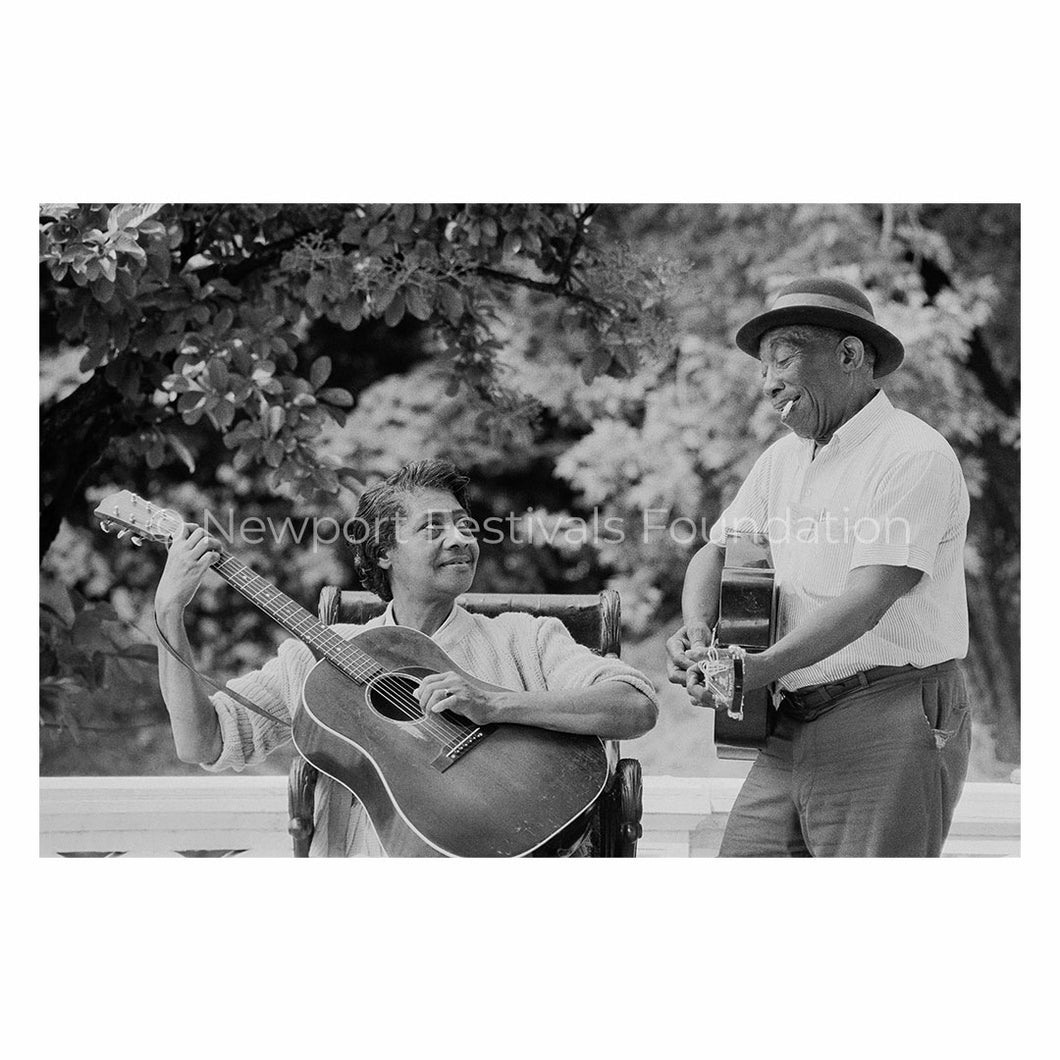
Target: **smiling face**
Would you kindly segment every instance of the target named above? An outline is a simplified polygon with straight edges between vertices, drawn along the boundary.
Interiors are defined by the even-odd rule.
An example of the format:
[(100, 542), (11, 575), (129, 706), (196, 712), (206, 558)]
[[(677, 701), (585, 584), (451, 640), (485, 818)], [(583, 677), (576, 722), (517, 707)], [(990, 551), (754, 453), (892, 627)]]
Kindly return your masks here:
[(444, 490), (422, 489), (402, 497), (402, 512), (396, 523), (396, 541), (377, 562), (387, 572), (391, 591), (396, 602), (403, 600), (422, 602), (452, 601), (471, 587), (479, 556), (479, 546), (474, 534), (476, 524), (452, 494)]
[(837, 428), (847, 421), (875, 391), (872, 381), (872, 356), (860, 339), (830, 328), (794, 325), (773, 329), (764, 335), (759, 345), (763, 392), (781, 416), (783, 423), (799, 436), (825, 445)]

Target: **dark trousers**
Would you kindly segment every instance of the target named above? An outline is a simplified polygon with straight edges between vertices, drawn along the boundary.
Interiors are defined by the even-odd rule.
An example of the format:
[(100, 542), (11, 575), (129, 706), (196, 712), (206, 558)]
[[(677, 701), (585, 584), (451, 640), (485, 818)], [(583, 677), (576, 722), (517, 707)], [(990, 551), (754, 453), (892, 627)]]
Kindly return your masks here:
[(830, 709), (812, 721), (799, 721), (782, 709), (775, 732), (759, 754), (735, 802), (726, 827), (719, 856), (806, 856), (939, 857), (966, 776), (971, 740), (971, 724), (964, 678), (954, 661), (920, 670), (898, 674), (841, 697)]

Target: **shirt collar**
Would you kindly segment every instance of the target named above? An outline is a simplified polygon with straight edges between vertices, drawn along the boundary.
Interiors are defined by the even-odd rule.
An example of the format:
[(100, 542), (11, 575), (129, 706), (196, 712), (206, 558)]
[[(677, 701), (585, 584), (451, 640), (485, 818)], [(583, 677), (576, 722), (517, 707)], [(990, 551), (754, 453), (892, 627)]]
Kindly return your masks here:
[(838, 441), (842, 449), (850, 449), (869, 437), (876, 428), (881, 425), (894, 409), (883, 390), (879, 390), (867, 404), (852, 417), (835, 431), (826, 448), (831, 449)]
[[(466, 611), (455, 602), (449, 614), (430, 639), (436, 639), (441, 635), (450, 631), (454, 624), (457, 624)], [(390, 600), (381, 616), (380, 625), (389, 626), (398, 625), (394, 616), (394, 603)]]

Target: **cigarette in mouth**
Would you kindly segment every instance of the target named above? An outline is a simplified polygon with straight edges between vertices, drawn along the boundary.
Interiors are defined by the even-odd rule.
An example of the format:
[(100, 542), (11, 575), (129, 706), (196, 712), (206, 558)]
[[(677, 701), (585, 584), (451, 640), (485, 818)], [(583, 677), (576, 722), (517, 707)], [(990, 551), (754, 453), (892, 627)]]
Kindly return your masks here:
[(790, 399), (783, 408), (781, 414), (781, 421), (785, 420), (790, 412), (794, 404), (794, 399)]

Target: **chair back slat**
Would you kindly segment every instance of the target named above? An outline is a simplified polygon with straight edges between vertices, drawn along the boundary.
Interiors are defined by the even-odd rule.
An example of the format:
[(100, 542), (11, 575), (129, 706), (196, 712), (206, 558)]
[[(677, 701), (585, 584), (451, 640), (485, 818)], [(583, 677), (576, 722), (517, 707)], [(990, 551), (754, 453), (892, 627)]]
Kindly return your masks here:
[[(510, 611), (523, 612), (560, 619), (577, 642), (602, 655), (619, 655), (621, 646), (619, 594), (611, 589), (595, 594), (519, 594), (469, 593), (459, 597), (458, 602), (470, 612), (492, 617)], [(387, 605), (374, 594), (364, 591), (344, 591), (335, 586), (327, 586), (320, 593), (319, 618), (324, 624), (349, 623), (361, 625), (382, 613)]]

